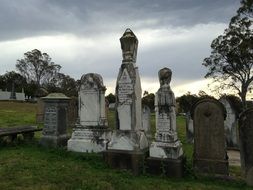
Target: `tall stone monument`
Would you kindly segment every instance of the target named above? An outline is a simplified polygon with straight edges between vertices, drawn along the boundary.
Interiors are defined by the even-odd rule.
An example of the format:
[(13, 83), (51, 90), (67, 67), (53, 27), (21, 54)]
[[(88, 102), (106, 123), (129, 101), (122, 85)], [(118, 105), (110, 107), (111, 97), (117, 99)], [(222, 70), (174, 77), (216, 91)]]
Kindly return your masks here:
[(39, 143), (43, 146), (49, 147), (53, 147), (66, 146), (68, 138), (67, 133), (67, 110), (69, 99), (68, 97), (61, 93), (52, 93), (47, 96), (42, 98), (45, 103), (44, 120), (44, 127), (42, 133), (42, 137)]
[[(148, 159), (149, 171), (155, 174), (159, 174), (165, 170), (166, 175), (170, 176), (183, 177), (183, 154), (182, 145), (178, 137), (176, 127), (176, 114), (175, 110), (176, 104), (174, 94), (170, 87), (170, 83), (172, 74), (171, 70), (167, 68), (164, 68), (159, 71), (159, 75), (160, 87), (156, 94), (155, 101), (156, 123), (156, 128), (155, 141), (151, 145), (149, 150), (150, 152), (150, 156)], [(165, 167), (162, 169), (161, 169), (163, 165)]]
[(253, 108), (250, 108), (242, 113), (240, 116), (239, 121), (239, 127), (240, 143), (241, 163), (242, 169), (246, 179), (247, 184), (251, 186), (253, 186)]
[(132, 169), (134, 173), (138, 173), (137, 165), (139, 165), (141, 159), (148, 147), (148, 142), (145, 134), (142, 128), (142, 118), (141, 95), (142, 90), (141, 89), (140, 77), (139, 76), (138, 67), (136, 67), (136, 58), (137, 54), (138, 40), (135, 35), (130, 29), (126, 29), (125, 33), (123, 35), (120, 39), (123, 59), (119, 72), (117, 80), (116, 89), (116, 106), (115, 104), (116, 112), (116, 129), (117, 130), (113, 131), (112, 138), (108, 146), (108, 150), (104, 154), (105, 158), (109, 165), (113, 167), (120, 168)]
[(213, 174), (228, 175), (228, 159), (226, 150), (225, 145), (225, 135), (224, 128), (225, 110), (222, 104), (218, 100), (208, 98), (204, 98), (195, 103), (193, 110), (194, 134), (194, 149), (193, 160), (194, 170), (199, 173)]
[(151, 116), (151, 112), (150, 108), (146, 105), (143, 105), (142, 108), (142, 126), (145, 133), (147, 137), (149, 142), (153, 141), (152, 140), (151, 125), (151, 120), (150, 122)]
[(72, 136), (68, 143), (68, 150), (78, 152), (100, 152), (105, 150), (108, 142), (108, 124), (107, 119), (105, 113), (105, 94), (106, 88), (103, 84), (102, 77), (98, 74), (92, 73), (81, 76), (81, 83), (79, 91), (79, 120), (73, 130)]
[(238, 122), (238, 116), (241, 111), (236, 107), (241, 107), (240, 100), (237, 100), (236, 97), (224, 96), (218, 100), (223, 104), (226, 110), (226, 119), (224, 122), (225, 131), (226, 137), (226, 142), (227, 148), (238, 149), (239, 149), (239, 139)]

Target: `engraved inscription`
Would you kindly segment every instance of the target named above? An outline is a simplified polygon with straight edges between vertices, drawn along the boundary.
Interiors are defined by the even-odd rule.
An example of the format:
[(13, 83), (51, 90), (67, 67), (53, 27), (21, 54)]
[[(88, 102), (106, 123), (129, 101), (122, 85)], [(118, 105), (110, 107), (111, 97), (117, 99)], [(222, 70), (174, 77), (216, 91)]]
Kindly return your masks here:
[(132, 98), (131, 96), (133, 92), (133, 83), (132, 85), (131, 80), (128, 73), (126, 69), (124, 69), (124, 70), (119, 81), (118, 86), (118, 98), (120, 103), (123, 104), (131, 104), (132, 102)]
[(170, 118), (166, 115), (168, 114), (159, 114), (158, 117), (158, 122), (157, 131), (168, 131), (172, 130), (170, 128)]
[(52, 107), (47, 107), (45, 111), (45, 115), (44, 126), (43, 134), (54, 134), (56, 132), (57, 120), (57, 111), (56, 107), (50, 106)]

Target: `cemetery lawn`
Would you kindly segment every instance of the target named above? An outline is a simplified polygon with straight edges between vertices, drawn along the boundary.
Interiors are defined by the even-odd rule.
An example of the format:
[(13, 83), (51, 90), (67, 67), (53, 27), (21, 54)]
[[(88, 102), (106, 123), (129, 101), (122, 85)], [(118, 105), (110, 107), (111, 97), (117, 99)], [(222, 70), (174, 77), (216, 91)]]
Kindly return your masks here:
[[(127, 189), (137, 190), (156, 189), (194, 189), (198, 190), (203, 189), (217, 190), (232, 189), (249, 189), (241, 178), (240, 171), (236, 166), (231, 169), (233, 176), (236, 176), (234, 180), (216, 179), (209, 177), (199, 177), (193, 174), (191, 161), (192, 153), (192, 145), (185, 143), (185, 130), (183, 117), (178, 117), (177, 120), (179, 136), (182, 141), (184, 150), (187, 157), (187, 175), (182, 179), (175, 179), (162, 176), (152, 176), (145, 173), (139, 176), (133, 176), (130, 172), (111, 169), (104, 163), (101, 154), (97, 154), (77, 153), (69, 152), (64, 149), (46, 149), (38, 145), (39, 135), (31, 142), (25, 142), (20, 139), (10, 144), (0, 144), (0, 189), (6, 190), (17, 189), (35, 190), (60, 189), (89, 189), (94, 190), (98, 189), (109, 190), (118, 189), (122, 190)], [(4, 102), (0, 102), (0, 127), (6, 126), (29, 124), (35, 124), (35, 116), (36, 104), (23, 103), (18, 106), (11, 103), (10, 107)], [(20, 119), (10, 123), (8, 119), (13, 112), (16, 112), (13, 116)], [(113, 112), (109, 111), (109, 124), (113, 118)], [(10, 115), (4, 114), (4, 110), (9, 110)], [(154, 115), (152, 115), (152, 127), (154, 127)], [(23, 118), (30, 118), (25, 123)]]

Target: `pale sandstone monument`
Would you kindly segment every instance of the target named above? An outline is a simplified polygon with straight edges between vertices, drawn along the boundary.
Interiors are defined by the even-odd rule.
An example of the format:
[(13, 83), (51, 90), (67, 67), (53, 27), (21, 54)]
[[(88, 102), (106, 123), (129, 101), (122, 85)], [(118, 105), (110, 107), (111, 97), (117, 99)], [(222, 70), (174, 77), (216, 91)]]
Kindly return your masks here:
[(223, 104), (226, 110), (226, 119), (224, 122), (225, 131), (226, 137), (226, 142), (227, 148), (238, 149), (239, 149), (239, 140), (238, 121), (238, 116), (241, 111), (238, 105), (240, 105), (240, 100), (237, 100), (236, 102), (236, 98), (234, 98), (227, 96), (222, 96), (219, 101)]
[(100, 152), (106, 149), (106, 146), (108, 142), (108, 124), (105, 111), (105, 94), (106, 88), (103, 84), (102, 77), (98, 74), (92, 73), (82, 75), (81, 80), (81, 85), (80, 85), (78, 101), (79, 105), (79, 118), (77, 123), (73, 131), (71, 139), (68, 142), (68, 150), (72, 151), (81, 152)]
[(116, 115), (116, 130), (113, 131), (111, 140), (108, 145), (108, 150), (104, 154), (107, 163), (113, 167), (117, 167), (131, 169), (136, 173), (138, 173), (138, 166), (143, 155), (148, 149), (148, 141), (144, 131), (142, 127), (142, 117), (141, 94), (141, 86), (138, 68), (136, 65), (136, 60), (138, 44), (138, 40), (135, 35), (130, 29), (126, 29), (125, 33), (123, 35), (120, 39), (123, 59), (119, 72), (116, 85), (116, 89), (115, 93), (116, 97), (116, 103), (115, 107)]
[(209, 98), (205, 98), (200, 100), (194, 105), (193, 110), (194, 134), (194, 144), (193, 165), (196, 172), (209, 174), (213, 175), (215, 174), (224, 175), (228, 175), (228, 159), (225, 144), (225, 133), (224, 128), (225, 110), (222, 104), (218, 101), (214, 99)]
[(246, 110), (240, 115), (239, 122), (239, 128), (240, 142), (241, 160), (241, 164), (244, 176), (245, 176), (247, 184), (250, 186), (253, 186), (253, 108), (251, 108)]
[(160, 168), (161, 168), (162, 164), (165, 164), (166, 175), (173, 176), (181, 177), (183, 174), (183, 154), (182, 145), (178, 137), (176, 127), (176, 114), (175, 110), (176, 104), (174, 94), (170, 87), (170, 83), (172, 74), (171, 70), (167, 68), (164, 68), (159, 71), (158, 76), (159, 74), (160, 87), (156, 94), (155, 101), (156, 123), (156, 128), (155, 141), (151, 145), (149, 149), (150, 155), (148, 159), (149, 168), (149, 172), (157, 174), (162, 172)]

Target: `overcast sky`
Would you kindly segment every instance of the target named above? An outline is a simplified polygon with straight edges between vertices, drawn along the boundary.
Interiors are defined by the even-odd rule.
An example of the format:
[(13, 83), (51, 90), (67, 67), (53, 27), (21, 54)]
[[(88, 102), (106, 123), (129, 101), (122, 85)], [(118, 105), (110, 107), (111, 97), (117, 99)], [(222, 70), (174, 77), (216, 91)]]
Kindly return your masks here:
[(207, 83), (204, 79), (206, 69), (201, 65), (204, 58), (210, 55), (210, 45), (213, 39), (222, 33), (240, 5), (240, 0), (0, 0), (0, 75), (15, 69), (16, 60), (23, 58), (23, 54), (36, 48), (49, 54), (54, 62), (62, 66), (62, 72), (78, 80), (84, 74), (92, 72), (101, 74), (107, 89), (107, 93), (114, 92), (117, 75), (122, 59), (119, 39), (127, 28), (131, 28), (139, 40), (137, 59), (143, 91), (156, 92), (159, 87), (157, 72), (164, 67), (168, 67), (173, 71), (172, 86), (177, 97), (189, 91), (195, 93), (201, 89), (206, 91)]

